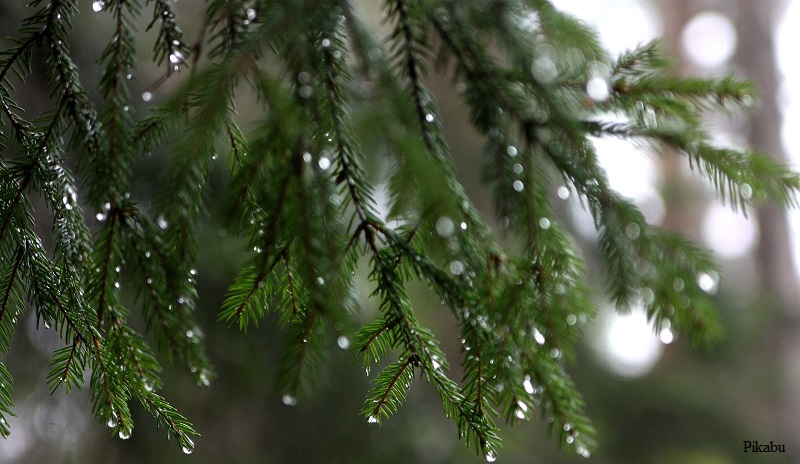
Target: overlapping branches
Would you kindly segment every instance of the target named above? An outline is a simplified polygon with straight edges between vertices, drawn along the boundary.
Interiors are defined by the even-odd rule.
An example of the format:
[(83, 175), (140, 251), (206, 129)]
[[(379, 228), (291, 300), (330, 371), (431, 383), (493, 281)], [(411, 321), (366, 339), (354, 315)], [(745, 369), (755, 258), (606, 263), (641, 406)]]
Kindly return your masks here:
[[(227, 293), (218, 319), (246, 330), (274, 311), (287, 332), (277, 383), (289, 406), (318, 385), (327, 345), (350, 346), (367, 371), (381, 365), (361, 411), (368, 422), (382, 423), (398, 410), (416, 379), (425, 379), (440, 396), (445, 415), (454, 420), (460, 438), (491, 462), (501, 446), (496, 420), (545, 419), (559, 442), (587, 457), (596, 444), (581, 396), (564, 369), (594, 308), (580, 253), (551, 206), (551, 183), (564, 180), (593, 216), (607, 276), (607, 295), (621, 308), (642, 304), (656, 329), (668, 327), (682, 331), (696, 344), (708, 344), (720, 336), (719, 321), (697, 278), (716, 272), (709, 254), (686, 240), (648, 224), (636, 207), (613, 189), (597, 159), (591, 137), (614, 137), (683, 153), (736, 209), (765, 198), (795, 206), (800, 177), (759, 154), (714, 146), (702, 125), (702, 112), (736, 113), (752, 105), (753, 86), (731, 79), (676, 78), (655, 42), (610, 59), (589, 28), (542, 0), (490, 2), (386, 0), (386, 38), (376, 33), (346, 1), (209, 1), (196, 44), (188, 46), (170, 2), (111, 0), (91, 5), (114, 25), (112, 39), (102, 53), (99, 113), (80, 81), (69, 47), (75, 1), (34, 2), (11, 48), (0, 55), (0, 119), (11, 129), (0, 133), (0, 280), (0, 355), (4, 355), (29, 303), (44, 326), (57, 330), (64, 344), (53, 355), (47, 381), (51, 389), (83, 387), (88, 367), (93, 413), (123, 439), (133, 430), (129, 404), (134, 398), (191, 453), (193, 426), (159, 395), (161, 367), (155, 351), (182, 362), (200, 386), (209, 384), (214, 372), (204, 353), (202, 331), (195, 321), (197, 233), (206, 219), (211, 175), (219, 156), (227, 157), (228, 177), (220, 215), (244, 245), (249, 257)], [(472, 125), (485, 138), (484, 179), (492, 190), (500, 235), (474, 206), (457, 179), (435, 99), (423, 82), (438, 68), (452, 71), (453, 83), (469, 109)], [(174, 93), (138, 117), (127, 87), (137, 65), (136, 17), (151, 7), (155, 63), (168, 66), (163, 80), (207, 56)], [(451, 379), (450, 363), (408, 287), (421, 281), (444, 305), (460, 330), (462, 379)], [(170, 147), (169, 163), (154, 211), (144, 211), (132, 196), (132, 171), (141, 155), (161, 146)], [(11, 82), (33, 74), (34, 51), (41, 47), (51, 109), (30, 121), (24, 119)], [(355, 330), (358, 285), (369, 285), (379, 308), (368, 323)], [(10, 433), (5, 418), (12, 411), (10, 374), (0, 363), (0, 436)], [(234, 101), (240, 91), (257, 100), (261, 117), (241, 130)], [(32, 197), (41, 197), (52, 216), (52, 233), (45, 241), (32, 221)], [(131, 310), (139, 306), (156, 351), (129, 321)], [(64, 158), (77, 155), (80, 169), (71, 171)], [(354, 277), (363, 268), (368, 283)], [(375, 201), (385, 189), (386, 205)]]

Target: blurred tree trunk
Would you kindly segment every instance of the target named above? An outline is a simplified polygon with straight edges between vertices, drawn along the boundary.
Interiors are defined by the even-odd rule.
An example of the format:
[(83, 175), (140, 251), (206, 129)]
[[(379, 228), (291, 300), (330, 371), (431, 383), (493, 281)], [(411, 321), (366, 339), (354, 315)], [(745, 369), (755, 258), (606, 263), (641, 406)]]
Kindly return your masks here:
[[(700, 231), (708, 200), (706, 191), (699, 176), (684, 176), (686, 159), (685, 157), (671, 149), (660, 158), (661, 190), (666, 205), (666, 214), (661, 225), (668, 229), (678, 231), (700, 243)], [(675, 0), (668, 2), (653, 2), (654, 6), (658, 9), (662, 20), (664, 42), (668, 54), (676, 60), (676, 72), (681, 75), (693, 74), (685, 58), (681, 43), (681, 33), (685, 24), (696, 12), (696, 2), (692, 0)]]
[[(789, 443), (797, 443), (800, 439), (800, 423), (796, 420), (800, 415), (800, 295), (798, 279), (794, 268), (791, 250), (790, 232), (787, 213), (776, 205), (764, 204), (756, 212), (759, 221), (760, 233), (757, 255), (758, 270), (763, 277), (765, 301), (787, 318), (789, 323), (780, 324), (781, 332), (775, 335), (775, 349), (778, 361), (785, 365), (783, 397), (779, 399), (781, 428), (785, 434), (784, 440)], [(739, 41), (736, 58), (737, 67), (749, 78), (757, 82), (760, 88), (761, 101), (757, 111), (750, 120), (747, 136), (753, 148), (764, 152), (782, 161), (789, 161), (781, 140), (781, 116), (778, 104), (778, 91), (780, 84), (775, 53), (774, 32), (785, 2), (781, 0), (764, 0), (757, 2), (739, 0), (736, 26), (739, 37), (745, 39)]]

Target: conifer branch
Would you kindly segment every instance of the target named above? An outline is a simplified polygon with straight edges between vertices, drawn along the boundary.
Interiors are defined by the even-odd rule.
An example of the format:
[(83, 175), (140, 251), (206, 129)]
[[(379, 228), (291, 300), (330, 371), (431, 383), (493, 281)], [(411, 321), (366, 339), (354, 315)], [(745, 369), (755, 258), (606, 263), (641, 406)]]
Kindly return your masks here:
[[(92, 412), (123, 439), (132, 433), (129, 403), (134, 397), (189, 453), (196, 433), (189, 421), (159, 395), (161, 367), (152, 348), (131, 324), (118, 276), (124, 264), (147, 330), (160, 352), (183, 362), (199, 385), (207, 385), (214, 373), (204, 352), (202, 331), (195, 321), (197, 236), (214, 193), (209, 189), (219, 147), (229, 156), (221, 208), (227, 230), (236, 233), (250, 256), (227, 292), (218, 318), (245, 330), (273, 310), (288, 331), (277, 381), (289, 406), (316, 384), (330, 334), (347, 334), (354, 322), (356, 271), (363, 260), (381, 314), (355, 331), (352, 351), (368, 373), (375, 364), (387, 365), (374, 379), (361, 414), (380, 423), (398, 410), (418, 372), (439, 393), (445, 415), (455, 421), (460, 439), (493, 461), (501, 443), (495, 419), (502, 415), (507, 423), (532, 419), (537, 408), (560, 443), (587, 457), (596, 443), (582, 400), (562, 363), (573, 360), (582, 325), (595, 313), (580, 254), (550, 204), (550, 180), (562, 179), (591, 213), (599, 233), (598, 248), (607, 271), (607, 292), (620, 309), (641, 303), (655, 329), (676, 328), (700, 346), (720, 338), (720, 320), (697, 278), (717, 271), (708, 253), (684, 239), (648, 224), (639, 210), (614, 190), (600, 164), (590, 137), (614, 137), (658, 150), (678, 149), (736, 210), (769, 198), (785, 206), (797, 206), (800, 176), (756, 153), (714, 146), (703, 124), (702, 113), (736, 114), (752, 107), (753, 85), (730, 78), (686, 78), (674, 76), (658, 42), (647, 43), (612, 59), (600, 45), (595, 33), (545, 0), (480, 2), (385, 0), (387, 38), (377, 37), (347, 1), (300, 0), (291, 2), (208, 0), (197, 40), (189, 47), (168, 0), (149, 0), (156, 37), (152, 60), (166, 68), (158, 86), (186, 66), (192, 69), (175, 92), (137, 117), (127, 88), (140, 53), (136, 25), (142, 5), (131, 0), (109, 0), (91, 5), (106, 12), (114, 34), (99, 59), (103, 69), (97, 103), (83, 86), (69, 44), (78, 1), (34, 1), (10, 48), (0, 54), (0, 116), (11, 128), (0, 136), (0, 145), (11, 154), (0, 165), (0, 355), (5, 353), (28, 300), (45, 328), (55, 328), (64, 345), (52, 354), (47, 382), (51, 390), (81, 388), (89, 366)], [(469, 110), (472, 124), (485, 139), (484, 176), (492, 191), (500, 234), (480, 215), (458, 180), (434, 96), (422, 82), (437, 69), (449, 74)], [(460, 385), (449, 377), (449, 364), (433, 332), (420, 323), (410, 289), (415, 280), (427, 285), (451, 313), (462, 341)], [(167, 146), (172, 151), (152, 217), (140, 211), (132, 174), (140, 155)], [(30, 122), (23, 118), (11, 72), (22, 82), (36, 71), (46, 75), (50, 107)], [(11, 376), (0, 362), (0, 436), (10, 433), (4, 416), (11, 413)], [(34, 230), (33, 195), (40, 195), (52, 216), (53, 232), (46, 239)], [(243, 90), (253, 94), (262, 116), (253, 124), (236, 114), (235, 102)], [(589, 95), (586, 84), (599, 76), (608, 87), (605, 98)], [(80, 206), (92, 207), (100, 224), (92, 237)], [(384, 182), (389, 196), (385, 218), (374, 198)], [(37, 46), (44, 56), (40, 71), (31, 67)]]

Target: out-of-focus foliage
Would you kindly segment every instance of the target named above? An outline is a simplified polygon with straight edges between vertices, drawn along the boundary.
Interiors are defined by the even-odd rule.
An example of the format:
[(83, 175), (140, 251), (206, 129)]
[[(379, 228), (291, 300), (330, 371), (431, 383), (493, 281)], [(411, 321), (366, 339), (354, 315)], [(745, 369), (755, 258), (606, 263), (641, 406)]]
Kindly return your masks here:
[[(110, 41), (98, 60), (103, 70), (96, 104), (83, 84), (69, 45), (77, 1), (33, 1), (11, 47), (0, 56), (0, 98), (3, 156), (0, 180), (0, 351), (5, 356), (18, 323), (30, 307), (43, 327), (56, 330), (63, 346), (54, 352), (47, 380), (51, 390), (81, 388), (89, 371), (92, 412), (124, 440), (132, 434), (131, 400), (140, 402), (188, 453), (193, 450), (194, 427), (160, 395), (161, 368), (157, 353), (185, 367), (198, 385), (208, 385), (215, 374), (204, 352), (203, 332), (193, 316), (197, 297), (195, 262), (210, 250), (198, 248), (198, 233), (211, 203), (223, 212), (227, 230), (241, 238), (248, 256), (223, 301), (218, 319), (250, 331), (271, 311), (287, 333), (276, 377), (288, 406), (315, 388), (329, 346), (349, 347), (366, 369), (379, 369), (361, 412), (367, 422), (383, 424), (405, 402), (411, 383), (424, 379), (439, 396), (444, 414), (456, 424), (459, 438), (492, 462), (501, 447), (498, 418), (512, 424), (541, 416), (558, 443), (587, 457), (595, 446), (594, 431), (563, 362), (574, 358), (582, 327), (595, 313), (581, 255), (550, 206), (554, 183), (563, 183), (579, 197), (594, 219), (609, 295), (620, 310), (641, 301), (656, 331), (668, 326), (685, 333), (697, 346), (712, 343), (721, 335), (718, 317), (697, 278), (716, 269), (708, 253), (681, 237), (648, 224), (633, 203), (613, 190), (599, 164), (590, 137), (615, 137), (683, 153), (735, 209), (762, 198), (793, 206), (800, 181), (794, 173), (758, 154), (714, 147), (701, 122), (702, 112), (736, 113), (753, 103), (752, 85), (732, 79), (676, 78), (657, 43), (645, 44), (618, 57), (608, 57), (589, 28), (543, 1), (385, 1), (385, 38), (346, 1), (208, 1), (196, 43), (186, 42), (170, 2), (96, 1), (90, 6), (111, 23)], [(440, 112), (423, 80), (435, 70), (448, 71), (485, 143), (484, 177), (493, 194), (498, 231), (476, 209), (455, 176)], [(139, 61), (138, 18), (151, 14), (156, 41), (152, 60), (164, 70), (159, 85), (185, 75), (179, 87), (139, 116), (128, 88)], [(447, 307), (461, 339), (460, 374), (455, 377), (436, 333), (420, 321), (410, 290), (418, 281)], [(134, 170), (158, 147), (169, 147), (170, 159), (154, 205), (142, 205), (135, 194)], [(36, 75), (47, 80), (49, 108), (28, 122), (14, 96)], [(367, 272), (379, 314), (362, 325), (354, 292), (357, 270)], [(9, 434), (5, 418), (11, 412), (11, 374), (0, 363), (0, 433)], [(244, 93), (255, 100), (260, 114), (246, 125), (236, 117), (236, 97)], [(225, 185), (212, 199), (209, 188), (218, 156), (226, 158)], [(34, 203), (46, 209), (53, 229), (46, 235), (34, 226)], [(379, 205), (375, 196), (385, 187), (388, 205)], [(149, 103), (155, 88), (141, 95)]]

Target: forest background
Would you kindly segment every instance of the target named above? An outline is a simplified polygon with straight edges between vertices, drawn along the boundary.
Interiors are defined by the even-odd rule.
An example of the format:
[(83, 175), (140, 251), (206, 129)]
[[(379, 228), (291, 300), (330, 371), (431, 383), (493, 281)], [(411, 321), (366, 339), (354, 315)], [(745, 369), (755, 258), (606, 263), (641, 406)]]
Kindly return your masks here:
[[(597, 463), (710, 464), (765, 462), (762, 456), (742, 453), (742, 440), (786, 443), (787, 454), (769, 457), (770, 462), (795, 462), (800, 456), (794, 445), (800, 443), (800, 314), (795, 240), (800, 234), (793, 215), (768, 206), (750, 212), (748, 221), (718, 203), (711, 188), (676, 157), (659, 158), (610, 142), (597, 147), (615, 187), (636, 200), (651, 221), (682, 232), (713, 249), (724, 266), (714, 299), (725, 321), (726, 339), (712, 351), (694, 351), (683, 338), (655, 337), (635, 312), (625, 317), (603, 309), (570, 370), (598, 430), (599, 450), (588, 461)], [(332, 357), (323, 378), (329, 379), (317, 395), (290, 408), (272, 388), (282, 336), (274, 320), (245, 335), (216, 320), (219, 306), (242, 258), (239, 244), (214, 224), (200, 238), (214, 247), (201, 245), (198, 266), (198, 318), (205, 328), (208, 350), (219, 376), (210, 387), (201, 389), (179, 372), (164, 371), (165, 394), (203, 436), (193, 456), (184, 456), (142, 410), (133, 410), (140, 424), (131, 440), (117, 440), (89, 414), (85, 392), (50, 393), (43, 380), (56, 338), (36, 328), (31, 316), (5, 362), (15, 375), (16, 415), (10, 422), (14, 433), (0, 444), (0, 462), (164, 463), (205, 462), (455, 463), (482, 461), (455, 439), (453, 425), (442, 416), (436, 393), (424, 383), (412, 388), (406, 405), (379, 429), (357, 414), (370, 381), (344, 351)], [(795, 164), (800, 157), (800, 63), (788, 55), (800, 38), (790, 32), (800, 29), (800, 9), (795, 2), (682, 0), (651, 2), (630, 0), (560, 1), (553, 3), (596, 25), (605, 44), (615, 53), (662, 35), (685, 75), (734, 73), (757, 82), (762, 98), (760, 109), (747, 119), (710, 121), (720, 142), (754, 147)], [(461, 182), (480, 210), (491, 212), (491, 200), (480, 180), (480, 144), (447, 77), (435, 76), (426, 81), (437, 97)], [(502, 460), (509, 463), (562, 463), (576, 460), (548, 439), (541, 420), (506, 430)], [(108, 22), (92, 13), (87, 2), (75, 21), (73, 54), (87, 89), (96, 87), (101, 74), (96, 60), (109, 33)], [(585, 213), (568, 198), (560, 207), (586, 251), (591, 281), (603, 282), (592, 262), (592, 235), (587, 232)], [(437, 311), (438, 301), (431, 301), (419, 316), (441, 333), (452, 335), (442, 340), (446, 351), (458, 352), (457, 335)], [(199, 31), (199, 1), (179, 0), (173, 5), (189, 39)], [(15, 31), (26, 13), (22, 2), (1, 1), (0, 31)], [(145, 92), (162, 74), (157, 68), (144, 66), (139, 70), (133, 94)], [(162, 171), (163, 157), (156, 152), (139, 168), (141, 179)], [(36, 112), (36, 84), (27, 86), (29, 109)], [(177, 84), (169, 80), (153, 91), (156, 100)], [(361, 3), (364, 14), (377, 14), (367, 1)], [(246, 116), (249, 102), (241, 101), (238, 110)], [(149, 62), (146, 46), (141, 61)]]

